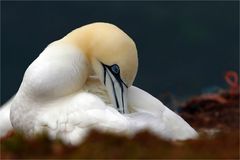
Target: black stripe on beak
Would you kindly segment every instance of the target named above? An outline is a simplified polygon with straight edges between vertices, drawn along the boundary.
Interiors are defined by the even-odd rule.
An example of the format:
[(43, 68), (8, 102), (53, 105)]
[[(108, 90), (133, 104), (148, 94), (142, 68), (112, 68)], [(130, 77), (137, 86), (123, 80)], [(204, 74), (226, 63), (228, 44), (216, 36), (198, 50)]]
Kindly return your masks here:
[[(127, 89), (128, 88), (127, 86), (122, 80), (120, 76), (120, 71), (119, 67), (117, 66), (118, 68), (115, 67), (116, 64), (113, 65), (111, 66), (106, 65), (102, 63), (104, 71), (104, 84), (106, 87), (106, 78), (108, 75), (111, 82), (112, 88), (113, 90), (112, 91), (114, 95), (115, 100), (117, 109), (118, 109), (119, 111), (120, 107), (117, 97), (116, 92), (115, 86), (116, 88), (114, 81), (113, 82), (112, 75), (116, 80), (117, 82), (120, 87), (121, 91), (121, 96), (122, 106), (123, 104), (122, 108), (122, 112), (125, 113), (124, 98), (124, 92), (123, 85), (125, 85)], [(119, 112), (121, 112), (120, 110)]]

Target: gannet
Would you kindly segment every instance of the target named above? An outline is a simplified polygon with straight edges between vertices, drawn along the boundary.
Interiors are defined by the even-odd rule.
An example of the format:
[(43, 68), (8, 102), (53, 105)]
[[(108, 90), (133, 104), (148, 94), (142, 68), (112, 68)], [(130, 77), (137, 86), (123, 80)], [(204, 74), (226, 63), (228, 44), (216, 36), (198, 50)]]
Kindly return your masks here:
[(134, 42), (128, 35), (115, 25), (101, 22), (97, 22), (83, 26), (74, 30), (59, 40), (53, 42), (46, 47), (39, 56), (30, 65), (25, 72), (20, 88), (10, 102), (0, 109), (0, 116), (5, 115), (5, 123), (0, 119), (0, 128), (3, 136), (11, 127), (16, 130), (23, 132), (26, 136), (31, 136), (47, 130), (51, 138), (60, 138), (65, 142), (71, 144), (76, 144), (80, 143), (90, 129), (97, 129), (101, 131), (119, 133), (133, 135), (138, 131), (142, 129), (148, 129), (155, 134), (163, 138), (171, 140), (183, 140), (191, 138), (195, 138), (199, 135), (191, 126), (178, 115), (172, 111), (157, 99), (148, 93), (137, 87), (132, 85), (136, 75), (138, 67), (138, 58), (136, 46)]

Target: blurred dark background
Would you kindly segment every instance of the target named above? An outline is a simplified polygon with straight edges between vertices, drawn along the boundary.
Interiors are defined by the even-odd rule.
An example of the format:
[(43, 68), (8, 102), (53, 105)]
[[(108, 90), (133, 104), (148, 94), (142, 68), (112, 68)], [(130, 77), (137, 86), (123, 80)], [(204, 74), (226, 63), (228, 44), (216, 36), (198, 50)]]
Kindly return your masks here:
[(118, 26), (134, 39), (137, 45), (139, 56), (139, 68), (137, 77), (134, 84), (143, 89), (158, 97), (162, 94), (169, 93), (181, 98), (200, 93), (206, 89), (211, 88), (225, 88), (226, 84), (223, 77), (227, 70), (234, 70), (239, 72), (239, 1), (224, 2), (150, 2), (55, 2), (1, 2), (1, 104), (11, 97), (19, 88), (24, 72), (28, 66), (41, 52), (49, 43), (62, 37), (72, 30), (88, 23), (100, 21), (112, 23)]

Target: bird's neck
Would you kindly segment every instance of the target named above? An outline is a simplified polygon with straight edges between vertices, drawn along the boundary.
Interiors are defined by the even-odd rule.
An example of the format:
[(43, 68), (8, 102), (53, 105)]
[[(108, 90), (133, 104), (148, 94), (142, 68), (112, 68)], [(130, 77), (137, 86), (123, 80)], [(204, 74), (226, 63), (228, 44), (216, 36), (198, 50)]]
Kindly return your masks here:
[(85, 54), (89, 61), (91, 61), (90, 48), (91, 34), (88, 29), (83, 28), (80, 28), (76, 29), (71, 32), (61, 39), (60, 42), (61, 42), (73, 45), (81, 51), (81, 53)]
[[(83, 27), (76, 29), (71, 32), (57, 42), (59, 42), (65, 44), (69, 44), (79, 49), (79, 53), (83, 54), (87, 59), (89, 63), (89, 64), (92, 64), (91, 55), (90, 43), (91, 39), (91, 32), (87, 29)], [(89, 67), (89, 75), (95, 75), (95, 73), (91, 65)]]

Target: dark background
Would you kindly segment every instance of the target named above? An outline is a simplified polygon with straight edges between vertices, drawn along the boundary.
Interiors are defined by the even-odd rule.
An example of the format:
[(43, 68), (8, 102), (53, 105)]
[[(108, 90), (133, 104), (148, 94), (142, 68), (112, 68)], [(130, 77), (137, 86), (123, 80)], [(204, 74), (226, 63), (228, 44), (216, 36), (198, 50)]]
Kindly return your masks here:
[(93, 22), (101, 21), (113, 23), (121, 28), (136, 41), (139, 54), (139, 69), (137, 77), (134, 84), (157, 97), (168, 92), (180, 98), (200, 93), (209, 89), (219, 87), (223, 88), (227, 87), (223, 77), (227, 70), (233, 70), (238, 71), (239, 63), (239, 1), (225, 2), (116, 2), (76, 2), (1, 2), (1, 104), (11, 97), (18, 89), (22, 79), (24, 72), (28, 66), (41, 52), (50, 42), (59, 39), (72, 30), (80, 26)]

